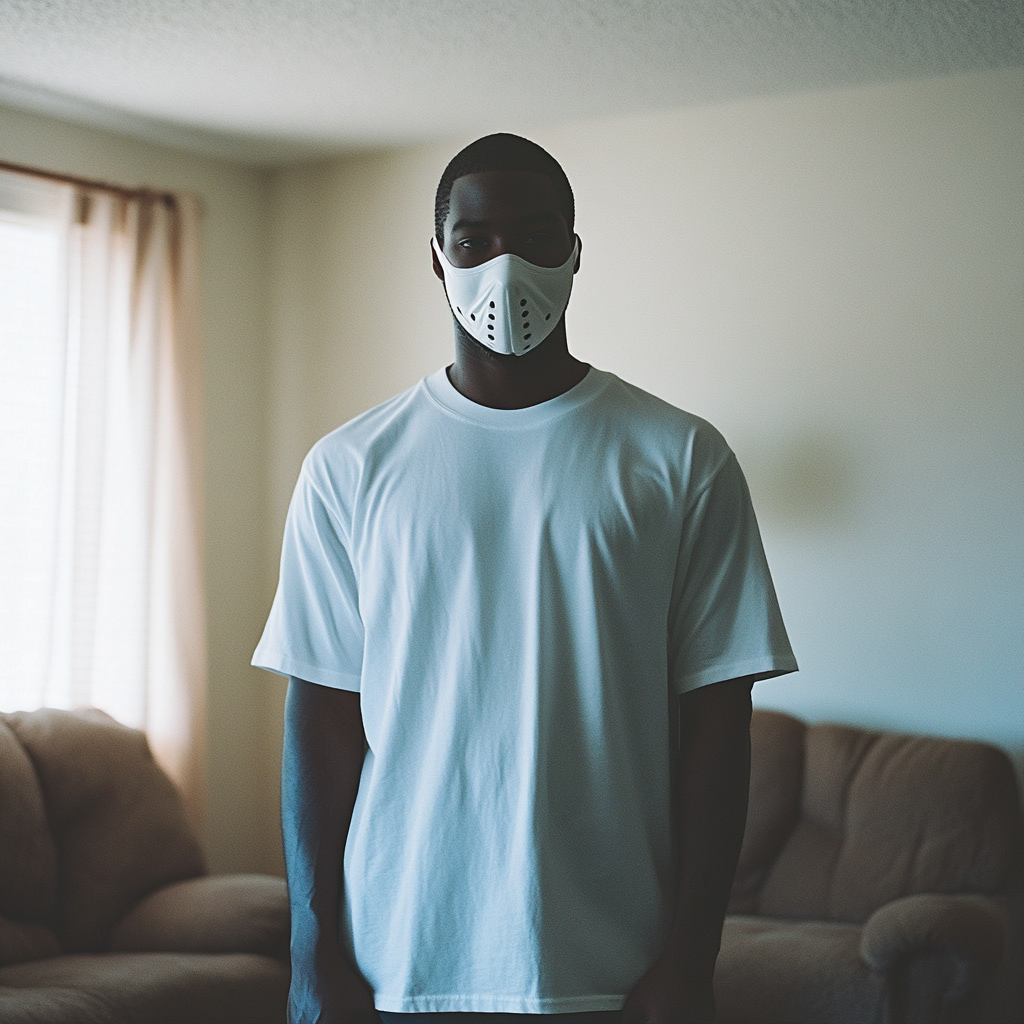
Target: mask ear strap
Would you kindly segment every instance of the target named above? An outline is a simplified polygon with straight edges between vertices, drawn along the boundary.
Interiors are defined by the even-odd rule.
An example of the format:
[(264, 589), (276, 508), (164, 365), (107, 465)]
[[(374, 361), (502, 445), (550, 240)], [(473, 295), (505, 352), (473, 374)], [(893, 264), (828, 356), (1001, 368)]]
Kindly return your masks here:
[(453, 266), (447, 258), (443, 250), (442, 246), (438, 244), (436, 236), (431, 236), (431, 244), (443, 267), (448, 268)]

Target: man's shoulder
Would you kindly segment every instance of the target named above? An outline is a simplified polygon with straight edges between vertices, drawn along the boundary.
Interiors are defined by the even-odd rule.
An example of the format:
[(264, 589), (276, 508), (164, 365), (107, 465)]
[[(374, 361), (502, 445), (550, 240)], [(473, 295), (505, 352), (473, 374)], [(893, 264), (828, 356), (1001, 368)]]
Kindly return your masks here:
[(662, 448), (669, 452), (685, 454), (688, 459), (708, 467), (720, 466), (732, 453), (722, 433), (709, 421), (610, 373), (603, 371), (610, 380), (602, 393), (602, 415), (613, 415), (619, 422), (620, 429), (632, 431), (646, 444)]
[(609, 371), (596, 371), (608, 380), (608, 386), (604, 389), (603, 394), (607, 401), (617, 404), (629, 409), (638, 415), (656, 422), (663, 422), (676, 429), (715, 429), (709, 422), (698, 415), (688, 411), (624, 379)]
[(312, 447), (306, 457), (306, 464), (315, 465), (340, 459), (364, 457), (378, 442), (406, 424), (418, 414), (423, 412), (423, 382), (421, 381), (404, 391), (355, 416), (319, 439)]

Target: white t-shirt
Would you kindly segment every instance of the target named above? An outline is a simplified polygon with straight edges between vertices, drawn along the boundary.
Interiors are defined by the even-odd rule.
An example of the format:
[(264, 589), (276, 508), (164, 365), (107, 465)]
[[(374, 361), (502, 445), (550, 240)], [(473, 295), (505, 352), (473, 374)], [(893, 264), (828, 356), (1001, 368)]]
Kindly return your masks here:
[(345, 852), (342, 938), (384, 1011), (572, 1012), (617, 1009), (665, 945), (674, 895), (670, 803), (669, 714), (679, 692), (748, 674), (761, 678), (795, 670), (743, 477), (732, 453), (714, 427), (606, 373), (593, 368), (575, 388), (553, 400), (522, 410), (496, 410), (475, 404), (454, 390), (443, 370), (336, 430), (316, 444), (303, 464), (285, 527), (279, 587), (253, 665), (327, 686), (359, 691), (368, 746)]

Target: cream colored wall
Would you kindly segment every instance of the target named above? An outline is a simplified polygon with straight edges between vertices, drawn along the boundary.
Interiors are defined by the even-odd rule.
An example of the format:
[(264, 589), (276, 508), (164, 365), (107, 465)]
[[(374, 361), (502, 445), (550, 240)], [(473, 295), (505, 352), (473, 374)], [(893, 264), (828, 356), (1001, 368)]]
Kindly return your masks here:
[(281, 864), (276, 802), (267, 795), (276, 788), (277, 767), (267, 745), (265, 700), (270, 680), (247, 664), (262, 625), (265, 574), (267, 391), (265, 352), (267, 302), (264, 284), (268, 230), (266, 179), (261, 173), (26, 113), (0, 107), (0, 160), (129, 185), (195, 191), (205, 201), (202, 262), (206, 458), (207, 572), (210, 688), (209, 711), (208, 855), (213, 870), (277, 870)]
[(748, 471), (782, 605), (803, 672), (758, 686), (758, 702), (822, 719), (989, 738), (1019, 752), (1024, 743), (1024, 522), (1022, 518), (1024, 410), (1024, 75), (1018, 70), (786, 98), (588, 125), (552, 134), (550, 141), (580, 185), (581, 232), (590, 244), (590, 274), (581, 280), (572, 327), (581, 354), (712, 420), (724, 430)]
[[(526, 132), (562, 160), (576, 191), (583, 259), (567, 321), (575, 353), (715, 422), (731, 441), (748, 473), (785, 616), (802, 669), (798, 676), (757, 684), (756, 703), (822, 719), (990, 739), (1019, 755), (1024, 744), (1022, 514), (1022, 386), (1024, 376), (1024, 76), (1017, 70), (751, 101)], [(444, 163), (466, 139), (446, 144), (289, 170), (274, 176), (273, 394), (270, 559), (275, 559), (288, 495), (304, 452), (319, 435), (451, 360), (451, 321), (428, 261), (433, 192)]]

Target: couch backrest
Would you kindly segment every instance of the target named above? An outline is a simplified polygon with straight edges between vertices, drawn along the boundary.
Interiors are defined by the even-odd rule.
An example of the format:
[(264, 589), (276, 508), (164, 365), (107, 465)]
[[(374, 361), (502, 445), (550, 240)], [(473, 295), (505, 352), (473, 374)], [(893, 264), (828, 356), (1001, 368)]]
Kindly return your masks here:
[(53, 928), (56, 922), (58, 878), (56, 846), (48, 827), (42, 792), (31, 760), (16, 736), (0, 715), (0, 917)]
[[(0, 915), (54, 926), (63, 948), (76, 953), (102, 949), (115, 923), (144, 896), (163, 885), (205, 873), (202, 849), (189, 825), (177, 790), (153, 759), (144, 735), (95, 710), (73, 712), (44, 709), (35, 712), (0, 715), (0, 766), (4, 804), (0, 808)], [(32, 879), (39, 878), (39, 899), (17, 895), (14, 888), (38, 884)], [(8, 859), (8, 846), (33, 853), (19, 853), (14, 861)], [(23, 752), (20, 757), (8, 749), (13, 736)], [(8, 817), (7, 804), (19, 806), (18, 816)], [(17, 878), (8, 879), (11, 864), (17, 864)], [(9, 833), (15, 826), (18, 834), (11, 844)]]
[(835, 725), (806, 726), (792, 717), (758, 710), (753, 719), (751, 805), (732, 905), (733, 911), (780, 917), (860, 922), (891, 899), (922, 892), (996, 892), (1008, 884), (1020, 840), (1020, 811), (1013, 767), (1004, 753), (984, 743), (870, 731)]

